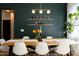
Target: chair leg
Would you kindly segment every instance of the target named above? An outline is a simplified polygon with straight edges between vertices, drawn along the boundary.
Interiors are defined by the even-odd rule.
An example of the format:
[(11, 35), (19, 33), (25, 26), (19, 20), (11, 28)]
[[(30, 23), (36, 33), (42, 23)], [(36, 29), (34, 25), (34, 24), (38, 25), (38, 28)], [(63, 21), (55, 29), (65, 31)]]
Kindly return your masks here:
[(61, 56), (59, 53), (58, 56)]
[(66, 54), (62, 56), (68, 56)]
[(45, 56), (50, 56), (49, 53)]
[(68, 53), (69, 56), (72, 54)]
[(68, 56), (65, 54), (66, 55), (59, 54), (57, 55), (60, 56)]

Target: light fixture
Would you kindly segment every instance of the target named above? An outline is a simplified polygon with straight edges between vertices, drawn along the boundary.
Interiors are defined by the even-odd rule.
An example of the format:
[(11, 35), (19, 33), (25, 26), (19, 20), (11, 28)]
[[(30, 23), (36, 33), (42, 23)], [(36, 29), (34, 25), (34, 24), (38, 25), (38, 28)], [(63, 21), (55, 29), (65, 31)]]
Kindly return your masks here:
[(47, 10), (47, 14), (50, 14), (50, 10)]
[(50, 9), (33, 9), (32, 12), (33, 15), (34, 13), (35, 15), (36, 11), (40, 14), (43, 14), (44, 10), (47, 14), (50, 14)]
[(32, 13), (33, 14), (35, 14), (35, 10), (33, 8)]
[(10, 10), (6, 10), (6, 12), (10, 12)]
[(39, 14), (43, 14), (44, 10), (47, 14), (50, 14), (50, 9), (44, 9), (42, 8), (42, 4), (41, 2), (40, 7), (39, 9), (32, 9), (32, 14), (35, 14), (37, 11)]
[(39, 13), (42, 14), (43, 12), (43, 10), (39, 10)]

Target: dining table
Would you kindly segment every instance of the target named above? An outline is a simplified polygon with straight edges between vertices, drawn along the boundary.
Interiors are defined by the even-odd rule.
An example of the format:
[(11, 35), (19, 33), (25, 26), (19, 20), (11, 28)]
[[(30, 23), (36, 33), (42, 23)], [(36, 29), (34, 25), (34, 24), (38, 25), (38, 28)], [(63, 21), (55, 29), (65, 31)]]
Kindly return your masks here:
[[(9, 40), (0, 44), (1, 45), (5, 46), (9, 46), (9, 56), (12, 56), (13, 54), (12, 50), (13, 52), (13, 47), (16, 42), (20, 41), (24, 42), (27, 47), (32, 47), (30, 48), (35, 47), (36, 47), (37, 43), (39, 42), (41, 42), (36, 39), (30, 39), (26, 40), (22, 39), (12, 39), (14, 40)], [(59, 42), (55, 41), (51, 41), (49, 38), (49, 40), (47, 39), (43, 39), (42, 41), (47, 43), (48, 47), (57, 46), (59, 45)]]

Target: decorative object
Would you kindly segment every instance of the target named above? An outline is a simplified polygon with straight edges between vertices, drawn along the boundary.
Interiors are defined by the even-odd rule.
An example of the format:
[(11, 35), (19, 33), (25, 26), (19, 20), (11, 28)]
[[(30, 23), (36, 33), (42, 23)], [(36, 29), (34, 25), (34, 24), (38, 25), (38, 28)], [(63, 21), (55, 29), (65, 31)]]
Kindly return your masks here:
[(67, 26), (68, 24), (67, 28), (67, 32), (70, 33), (74, 31), (74, 27), (73, 23), (69, 22), (67, 22)]
[(66, 24), (67, 28), (67, 38), (70, 38), (71, 34), (74, 30), (74, 26), (73, 21), (73, 19), (74, 21), (73, 16), (71, 12), (68, 16), (68, 20)]
[(79, 7), (77, 7), (77, 11), (73, 13), (69, 13), (68, 15), (68, 19), (66, 24), (67, 26), (67, 35), (68, 39), (71, 35), (71, 34), (74, 30), (74, 26), (79, 24), (77, 24), (78, 22), (76, 24), (76, 22), (79, 18)]
[(77, 7), (77, 11), (73, 13), (68, 14), (68, 19), (69, 19), (67, 23), (67, 28), (69, 33), (73, 32), (74, 30), (74, 22), (73, 24), (74, 20), (78, 20), (79, 18), (79, 7)]
[(20, 29), (21, 32), (24, 32), (24, 29)]
[(41, 35), (42, 31), (38, 29), (34, 29), (36, 30), (32, 30), (34, 31), (32, 32), (36, 34), (35, 38), (39, 40), (40, 41), (42, 41), (42, 39)]

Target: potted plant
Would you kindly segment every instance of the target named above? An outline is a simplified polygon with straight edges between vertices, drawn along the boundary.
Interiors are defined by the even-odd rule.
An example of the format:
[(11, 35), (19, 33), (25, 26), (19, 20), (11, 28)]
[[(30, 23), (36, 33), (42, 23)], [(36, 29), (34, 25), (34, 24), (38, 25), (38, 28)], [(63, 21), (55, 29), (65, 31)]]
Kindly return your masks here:
[(71, 35), (71, 34), (74, 30), (74, 21), (77, 20), (78, 20), (79, 16), (79, 7), (78, 7), (76, 12), (68, 14), (67, 27), (67, 34), (70, 35)]
[(67, 28), (67, 32), (70, 33), (74, 31), (74, 28), (73, 19), (74, 21), (73, 17), (74, 17), (72, 13), (71, 12), (68, 16)]

